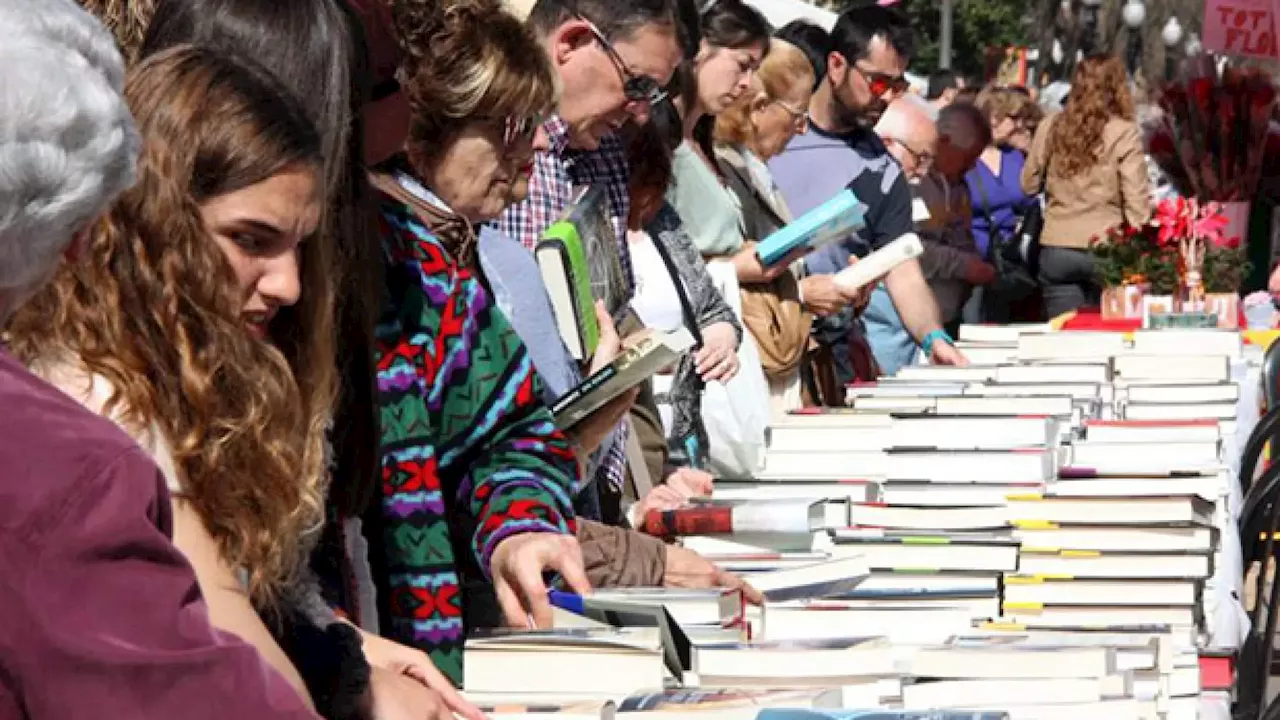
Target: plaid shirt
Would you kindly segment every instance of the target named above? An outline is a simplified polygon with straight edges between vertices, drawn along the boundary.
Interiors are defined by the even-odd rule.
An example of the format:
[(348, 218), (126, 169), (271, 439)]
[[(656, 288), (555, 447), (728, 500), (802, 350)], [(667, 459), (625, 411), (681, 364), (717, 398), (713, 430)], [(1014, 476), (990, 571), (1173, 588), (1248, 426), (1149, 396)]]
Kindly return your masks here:
[[(570, 204), (576, 189), (602, 184), (609, 200), (611, 220), (618, 238), (620, 259), (630, 290), (634, 292), (635, 282), (626, 234), (626, 225), (630, 207), (629, 192), (629, 172), (623, 143), (614, 135), (605, 137), (596, 151), (575, 150), (569, 147), (569, 125), (558, 116), (552, 116), (542, 126), (549, 137), (549, 151), (536, 154), (526, 201), (507, 208), (495, 223), (498, 229), (531, 250), (535, 248), (545, 229), (558, 220)], [(621, 423), (614, 433), (608, 453), (601, 463), (597, 474), (615, 488), (623, 487), (626, 465), (626, 425)]]

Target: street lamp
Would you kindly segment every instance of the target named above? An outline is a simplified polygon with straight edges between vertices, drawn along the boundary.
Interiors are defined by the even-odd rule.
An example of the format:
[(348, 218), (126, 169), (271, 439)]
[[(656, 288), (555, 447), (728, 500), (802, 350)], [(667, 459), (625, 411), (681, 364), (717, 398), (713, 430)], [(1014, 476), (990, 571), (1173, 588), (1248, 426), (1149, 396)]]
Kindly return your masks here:
[(1183, 40), (1183, 29), (1180, 23), (1176, 17), (1171, 17), (1163, 28), (1161, 35), (1166, 48), (1165, 59), (1166, 57), (1166, 78), (1172, 78), (1175, 73), (1174, 55), (1176, 46)]
[(1103, 0), (1082, 0), (1082, 33), (1079, 45), (1083, 56), (1088, 57), (1092, 52), (1096, 34), (1099, 10)]
[(1122, 18), (1128, 29), (1128, 50), (1127, 57), (1130, 73), (1135, 74), (1140, 63), (1141, 53), (1141, 43), (1142, 39), (1141, 30), (1146, 18), (1146, 9), (1142, 0), (1127, 0), (1122, 9)]
[(1194, 57), (1200, 54), (1203, 48), (1203, 46), (1198, 36), (1194, 32), (1189, 34), (1186, 40), (1184, 48), (1185, 52), (1188, 57)]

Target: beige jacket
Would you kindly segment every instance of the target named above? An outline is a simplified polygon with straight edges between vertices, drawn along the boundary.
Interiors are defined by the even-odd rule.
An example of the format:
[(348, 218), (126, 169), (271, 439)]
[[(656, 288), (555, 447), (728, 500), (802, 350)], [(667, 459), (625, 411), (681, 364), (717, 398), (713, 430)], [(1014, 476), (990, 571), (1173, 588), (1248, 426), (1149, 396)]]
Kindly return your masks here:
[[(1048, 139), (1061, 114), (1044, 121), (1036, 133), (1021, 176), (1022, 189), (1029, 194), (1039, 193), (1043, 181), (1046, 195), (1045, 222), (1041, 237), (1042, 246), (1086, 248), (1092, 238), (1123, 222), (1133, 225), (1143, 225), (1151, 216), (1151, 190), (1139, 127), (1132, 121), (1114, 118), (1104, 127), (1103, 149), (1098, 163), (1092, 168), (1070, 178), (1064, 178), (1053, 171), (1054, 159), (1048, 154)], [(1049, 179), (1044, 181), (1047, 166)]]

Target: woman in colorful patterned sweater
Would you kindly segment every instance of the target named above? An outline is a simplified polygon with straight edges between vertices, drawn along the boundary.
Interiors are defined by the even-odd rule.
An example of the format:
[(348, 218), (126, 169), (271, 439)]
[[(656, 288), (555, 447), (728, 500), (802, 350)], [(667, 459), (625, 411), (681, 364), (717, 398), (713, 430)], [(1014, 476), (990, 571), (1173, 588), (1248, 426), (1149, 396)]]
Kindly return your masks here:
[(557, 430), (541, 399), (540, 383), (524, 347), (472, 273), (476, 248), (474, 225), (492, 218), (524, 191), (542, 114), (553, 107), (554, 89), (552, 69), (534, 38), (494, 0), (465, 0), (449, 5), (397, 4), (395, 21), (405, 53), (399, 76), (413, 112), (406, 155), (383, 165), (371, 178), (383, 195), (380, 230), (386, 261), (386, 296), (377, 332), (376, 354), (382, 422), (381, 457), (383, 487), (371, 554), (384, 634), (427, 651), (438, 668), (456, 682), (461, 681), (465, 597), (469, 626), (477, 624), (476, 606), (500, 609), (508, 625), (550, 624), (544, 571), (557, 572), (573, 589), (588, 590), (576, 539), (571, 499), (580, 477), (579, 450)]

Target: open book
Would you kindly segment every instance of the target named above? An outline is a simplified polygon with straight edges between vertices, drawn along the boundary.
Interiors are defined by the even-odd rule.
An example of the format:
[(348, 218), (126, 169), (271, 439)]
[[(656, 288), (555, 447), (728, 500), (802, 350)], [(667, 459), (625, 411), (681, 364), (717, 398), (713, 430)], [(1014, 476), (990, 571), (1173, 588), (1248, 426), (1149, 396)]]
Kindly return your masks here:
[(866, 208), (858, 199), (851, 190), (845, 189), (832, 198), (778, 230), (759, 242), (756, 247), (756, 253), (762, 264), (769, 266), (777, 263), (799, 248), (815, 249), (829, 243), (841, 241), (863, 227)]
[(669, 332), (647, 329), (629, 339), (632, 344), (611, 363), (587, 378), (556, 401), (552, 408), (558, 426), (564, 429), (570, 428), (627, 390), (637, 385), (664, 368), (673, 364), (694, 345), (694, 338), (685, 327)]
[(608, 198), (602, 186), (590, 186), (580, 190), (562, 217), (545, 230), (534, 252), (554, 310), (556, 322), (561, 336), (572, 356), (578, 360), (590, 359), (600, 338), (594, 307), (594, 300), (602, 300), (610, 314), (616, 316), (626, 303), (628, 283), (621, 261), (617, 235), (610, 220)]

